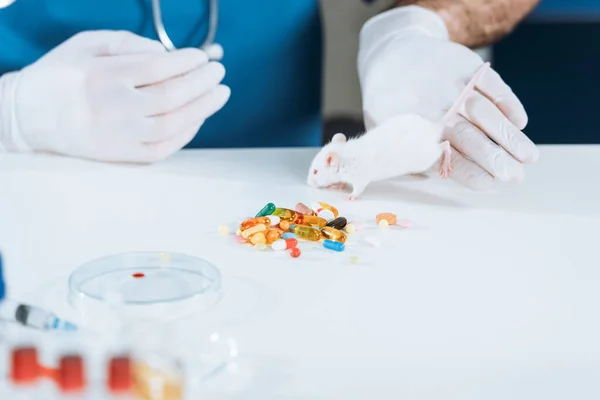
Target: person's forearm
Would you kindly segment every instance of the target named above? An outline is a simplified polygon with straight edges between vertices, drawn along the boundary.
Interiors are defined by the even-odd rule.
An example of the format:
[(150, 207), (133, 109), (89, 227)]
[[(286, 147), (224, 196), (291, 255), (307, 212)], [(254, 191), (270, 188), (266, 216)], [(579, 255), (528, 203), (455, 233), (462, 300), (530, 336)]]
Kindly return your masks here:
[(449, 31), (450, 40), (473, 48), (493, 43), (507, 34), (538, 4), (540, 0), (400, 0), (396, 6), (418, 5), (436, 12), (442, 17)]

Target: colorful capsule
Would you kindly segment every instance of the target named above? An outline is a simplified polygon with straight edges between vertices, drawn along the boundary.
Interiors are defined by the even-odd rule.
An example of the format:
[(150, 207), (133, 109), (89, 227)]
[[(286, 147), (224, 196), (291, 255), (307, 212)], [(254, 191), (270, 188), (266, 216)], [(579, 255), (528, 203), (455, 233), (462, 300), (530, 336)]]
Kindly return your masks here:
[(294, 238), (290, 238), (288, 239), (280, 239), (274, 242), (271, 246), (273, 250), (286, 250), (291, 249), (297, 246), (298, 242), (298, 240)]
[(336, 218), (340, 215), (339, 214), (338, 210), (334, 207), (324, 202), (318, 202), (317, 208), (316, 209), (317, 213), (321, 210), (319, 209), (327, 210), (331, 211), (333, 213), (333, 217), (332, 219)]
[(396, 224), (397, 218), (395, 214), (391, 213), (381, 213), (376, 215), (376, 221), (379, 225), (383, 220), (387, 221), (388, 225), (392, 225)]
[(344, 250), (345, 248), (345, 244), (339, 241), (325, 240), (323, 243), (323, 247), (327, 248), (328, 249), (340, 252)]
[(347, 234), (352, 234), (356, 232), (356, 226), (354, 224), (350, 223), (346, 225), (345, 229)]
[[(282, 240), (283, 239), (293, 238), (297, 238), (297, 235), (294, 233), (290, 232), (286, 232), (281, 235)], [(288, 228), (289, 230), (289, 227)]]
[(327, 239), (344, 243), (346, 241), (347, 237), (344, 233), (337, 229), (330, 227), (325, 226), (321, 231), (324, 238)]
[(296, 211), (302, 214), (307, 215), (316, 215), (316, 213), (309, 207), (302, 203), (298, 203), (295, 208)]
[(296, 211), (284, 208), (277, 208), (273, 211), (273, 215), (279, 216), (281, 220), (294, 221), (298, 218), (298, 214)]
[(264, 224), (267, 226), (274, 226), (279, 224), (280, 220), (279, 216), (266, 216), (262, 217), (254, 218), (243, 221), (240, 225), (240, 229), (243, 231), (252, 227), (259, 224)]
[(290, 256), (294, 258), (298, 258), (301, 254), (301, 252), (300, 248), (296, 247), (295, 247), (290, 250)]
[(266, 230), (267, 228), (265, 224), (258, 224), (242, 232), (242, 237), (244, 238), (248, 238), (255, 233), (258, 232)]
[(321, 227), (325, 226), (327, 224), (327, 220), (324, 219), (317, 216), (298, 214), (298, 217), (295, 222), (298, 224), (303, 225), (307, 225)]
[(267, 240), (264, 232), (262, 230), (261, 232), (257, 232), (252, 235), (249, 237), (250, 243), (254, 244), (252, 245), (261, 244), (266, 244)]
[(281, 234), (278, 229), (273, 228), (269, 228), (266, 232), (265, 234), (266, 240), (266, 244), (270, 244), (281, 238)]
[(321, 238), (321, 231), (314, 227), (309, 226), (292, 224), (290, 227), (290, 231), (296, 234), (299, 238), (310, 241), (319, 241)]
[(276, 207), (273, 203), (269, 203), (263, 207), (255, 216), (255, 218), (271, 215), (276, 208)]
[(347, 226), (347, 219), (343, 217), (338, 217), (328, 222), (326, 225), (334, 228), (340, 230)]

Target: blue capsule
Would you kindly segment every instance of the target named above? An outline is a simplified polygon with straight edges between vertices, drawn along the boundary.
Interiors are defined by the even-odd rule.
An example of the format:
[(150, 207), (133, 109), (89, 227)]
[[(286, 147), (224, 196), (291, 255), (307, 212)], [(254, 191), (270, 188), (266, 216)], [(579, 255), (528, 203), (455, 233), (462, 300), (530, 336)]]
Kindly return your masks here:
[(297, 238), (297, 235), (295, 233), (291, 232), (285, 232), (287, 233), (283, 233), (281, 237), (283, 238), (281, 239), (296, 238)]
[(329, 240), (328, 239), (323, 242), (323, 246), (328, 249), (340, 252), (345, 250), (345, 243)]

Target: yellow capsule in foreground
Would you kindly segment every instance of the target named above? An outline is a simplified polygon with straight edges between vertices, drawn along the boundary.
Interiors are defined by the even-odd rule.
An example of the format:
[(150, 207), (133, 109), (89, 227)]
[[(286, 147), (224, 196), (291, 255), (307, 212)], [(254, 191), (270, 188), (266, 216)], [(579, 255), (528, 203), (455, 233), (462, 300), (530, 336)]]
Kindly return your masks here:
[(344, 243), (345, 242), (347, 238), (346, 234), (339, 230), (331, 227), (325, 226), (327, 227), (323, 227), (321, 231), (324, 238), (327, 239)]
[(310, 241), (319, 241), (321, 238), (321, 231), (318, 229), (310, 226), (302, 225), (294, 225), (296, 224), (290, 226), (290, 231), (296, 234), (299, 238)]

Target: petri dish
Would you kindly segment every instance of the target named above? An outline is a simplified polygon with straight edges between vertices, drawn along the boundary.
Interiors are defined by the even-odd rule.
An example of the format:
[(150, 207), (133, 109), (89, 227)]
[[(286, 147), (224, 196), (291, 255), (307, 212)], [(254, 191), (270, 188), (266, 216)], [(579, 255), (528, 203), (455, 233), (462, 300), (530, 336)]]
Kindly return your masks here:
[(167, 252), (133, 252), (113, 255), (89, 262), (77, 268), (70, 276), (68, 301), (81, 315), (86, 322), (93, 322), (110, 313), (111, 318), (129, 322), (139, 320), (159, 320), (166, 321), (183, 317), (190, 314), (200, 313), (209, 309), (219, 300), (221, 291), (221, 276), (219, 270), (206, 260), (184, 254)]

